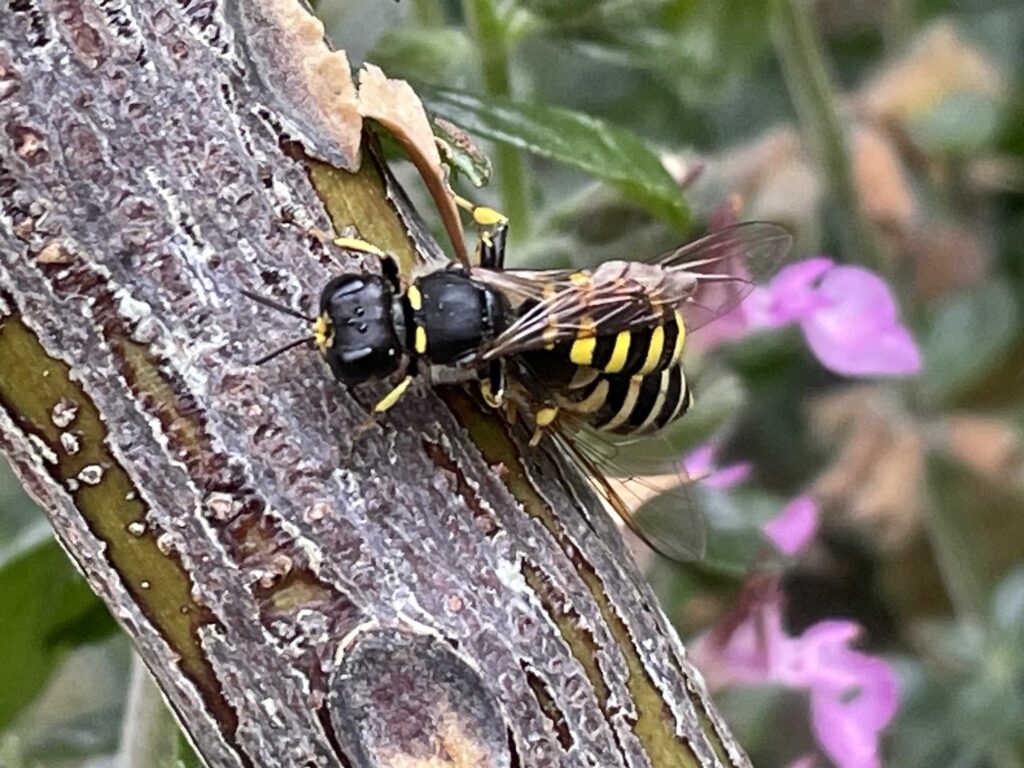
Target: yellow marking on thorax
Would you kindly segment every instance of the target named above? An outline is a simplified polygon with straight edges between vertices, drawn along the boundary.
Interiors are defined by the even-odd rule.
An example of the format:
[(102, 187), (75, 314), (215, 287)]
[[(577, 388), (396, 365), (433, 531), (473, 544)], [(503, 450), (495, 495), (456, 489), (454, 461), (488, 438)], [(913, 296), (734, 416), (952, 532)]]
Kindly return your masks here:
[(652, 332), (649, 343), (647, 355), (638, 375), (646, 375), (653, 372), (656, 368), (664, 350), (665, 336), (664, 326), (658, 325)]
[(608, 362), (604, 367), (604, 371), (608, 373), (617, 373), (622, 371), (627, 361), (631, 339), (631, 333), (627, 329), (617, 334), (611, 356)]
[(416, 285), (409, 285), (406, 294), (411, 308), (415, 311), (420, 311), (422, 308), (422, 294)]
[(591, 336), (586, 338), (579, 338), (574, 341), (570, 350), (570, 358), (573, 363), (579, 366), (588, 366), (592, 365), (597, 341), (596, 337)]
[(674, 320), (677, 326), (677, 335), (671, 361), (672, 364), (678, 362), (682, 354), (685, 341), (686, 333), (685, 326), (681, 315), (678, 311), (674, 311)]
[(315, 344), (321, 352), (325, 352), (330, 345), (332, 340), (331, 324), (326, 313), (321, 313), (316, 319), (313, 324), (313, 336)]
[(338, 247), (345, 249), (369, 253), (383, 258), (386, 254), (380, 249), (367, 241), (353, 237), (337, 237), (331, 242)]
[(425, 354), (427, 350), (427, 335), (425, 329), (421, 326), (416, 326), (414, 334), (414, 351), (418, 354)]

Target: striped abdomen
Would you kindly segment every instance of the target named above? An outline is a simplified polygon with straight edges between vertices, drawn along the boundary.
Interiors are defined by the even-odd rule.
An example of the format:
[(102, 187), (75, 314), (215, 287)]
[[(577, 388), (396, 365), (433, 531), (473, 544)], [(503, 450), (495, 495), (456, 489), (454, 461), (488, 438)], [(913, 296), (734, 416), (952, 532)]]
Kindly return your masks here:
[(565, 411), (576, 415), (595, 429), (623, 435), (631, 435), (653, 433), (683, 415), (692, 403), (692, 396), (681, 364), (677, 363), (646, 375), (603, 374), (594, 370), (592, 376), (586, 377), (582, 368), (573, 387), (559, 395), (559, 406)]
[(556, 346), (555, 351), (566, 356), (574, 366), (595, 369), (606, 374), (645, 375), (673, 366), (680, 359), (685, 341), (685, 329), (682, 318), (677, 310), (666, 308), (659, 324), (646, 328), (622, 331), (613, 335), (590, 336), (585, 326), (581, 326), (575, 340)]
[(580, 376), (586, 377), (600, 373), (628, 378), (634, 375), (646, 376), (669, 368), (677, 364), (681, 358), (685, 341), (685, 327), (678, 311), (666, 307), (658, 324), (611, 334), (594, 335), (582, 324), (575, 339), (557, 344), (551, 348), (524, 353), (523, 357), (533, 372), (553, 391), (562, 392), (579, 387)]

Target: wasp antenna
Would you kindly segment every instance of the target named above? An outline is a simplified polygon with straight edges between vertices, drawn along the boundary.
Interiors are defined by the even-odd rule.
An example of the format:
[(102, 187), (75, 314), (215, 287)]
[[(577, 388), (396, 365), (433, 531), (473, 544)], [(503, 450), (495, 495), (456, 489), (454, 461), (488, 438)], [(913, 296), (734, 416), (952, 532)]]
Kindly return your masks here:
[(302, 337), (291, 341), (281, 346), (253, 362), (255, 366), (261, 366), (280, 355), (304, 344), (311, 344), (313, 341), (313, 337)]
[(315, 318), (304, 314), (285, 305), (268, 298), (242, 288), (240, 291), (243, 295), (259, 304), (277, 311), (306, 321), (311, 323), (315, 322)]

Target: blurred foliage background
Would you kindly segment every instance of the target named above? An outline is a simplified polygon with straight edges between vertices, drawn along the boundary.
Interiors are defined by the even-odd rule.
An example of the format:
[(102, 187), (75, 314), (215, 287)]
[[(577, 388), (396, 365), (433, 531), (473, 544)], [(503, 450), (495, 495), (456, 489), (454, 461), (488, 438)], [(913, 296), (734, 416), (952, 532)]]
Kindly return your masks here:
[[(779, 220), (796, 234), (795, 259), (824, 253), (839, 263), (864, 265), (886, 279), (924, 359), (919, 376), (849, 379), (826, 370), (792, 327), (749, 334), (693, 358), (697, 408), (670, 437), (679, 456), (711, 440), (719, 462), (750, 462), (754, 474), (740, 485), (709, 493), (710, 557), (699, 565), (679, 566), (646, 557), (650, 577), (683, 637), (693, 638), (731, 615), (755, 572), (781, 580), (787, 631), (795, 634), (825, 619), (851, 619), (862, 628), (858, 648), (885, 660), (899, 675), (899, 710), (882, 737), (882, 765), (1015, 768), (1024, 765), (1024, 457), (1024, 4), (1007, 0), (586, 0), (321, 0), (316, 8), (336, 46), (413, 84), (429, 111), (469, 131), (493, 162), (493, 181), (476, 191), (472, 173), (455, 174), (461, 193), (500, 208), (512, 218), (512, 265), (553, 267), (651, 255), (704, 230), (726, 200), (740, 201), (739, 218)], [(53, 541), (45, 522), (3, 466), (0, 483), (0, 766), (108, 766), (132, 725), (131, 650)], [(806, 702), (782, 685), (729, 689), (719, 699), (756, 765), (787, 765), (814, 748)], [(798, 494), (811, 494), (821, 510), (813, 541), (794, 559), (765, 566), (761, 525)], [(414, 176), (397, 162), (428, 220), (433, 210)]]

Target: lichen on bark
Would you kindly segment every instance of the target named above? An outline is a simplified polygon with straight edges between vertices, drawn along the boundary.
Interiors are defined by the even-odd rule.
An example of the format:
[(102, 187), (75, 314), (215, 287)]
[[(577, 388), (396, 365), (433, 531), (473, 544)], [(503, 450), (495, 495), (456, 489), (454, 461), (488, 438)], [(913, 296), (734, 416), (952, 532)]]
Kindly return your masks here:
[[(349, 391), (331, 379), (315, 355), (296, 352), (257, 369), (251, 361), (300, 329), (240, 297), (246, 288), (308, 312), (326, 280), (339, 269), (379, 269), (326, 247), (304, 230), (352, 227), (410, 262), (419, 253), (439, 254), (388, 177), (367, 155), (352, 157), (323, 98), (293, 58), (323, 43), (303, 15), (283, 14), (303, 29), (275, 36), (283, 5), (253, 0), (167, 4), (150, 0), (22, 0), (7, 7), (0, 33), (0, 444), (49, 516), (59, 540), (129, 634), (205, 761), (212, 766), (542, 766), (747, 765), (587, 483), (544, 449), (528, 450), (517, 430), (496, 420), (460, 389), (412, 392), (352, 449), (352, 435), (385, 385)], [(338, 77), (339, 59), (326, 57), (325, 77)]]

